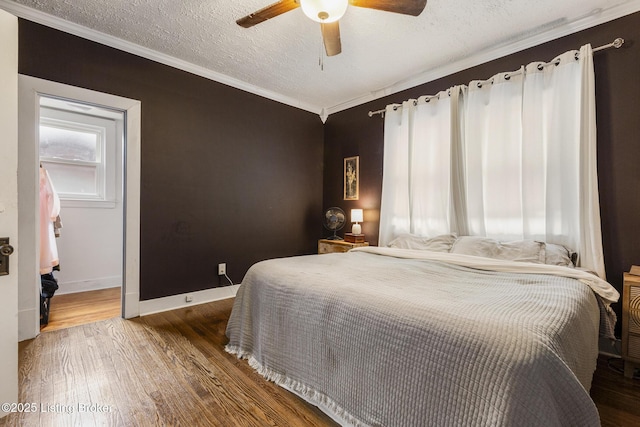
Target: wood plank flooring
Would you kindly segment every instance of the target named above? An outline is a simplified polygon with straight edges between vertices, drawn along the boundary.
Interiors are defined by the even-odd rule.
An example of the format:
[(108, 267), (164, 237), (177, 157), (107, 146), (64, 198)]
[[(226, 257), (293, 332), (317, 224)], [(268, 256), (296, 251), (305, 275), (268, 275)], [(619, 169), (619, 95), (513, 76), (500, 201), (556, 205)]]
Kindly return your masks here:
[[(117, 318), (41, 334), (35, 339), (19, 343), (19, 402), (36, 402), (38, 411), (31, 413), (11, 414), (0, 421), (0, 425), (21, 426), (90, 426), (94, 425), (121, 426), (328, 426), (336, 425), (321, 411), (274, 384), (265, 380), (244, 362), (224, 351), (226, 323), (233, 303), (233, 299), (128, 320)], [(108, 412), (80, 412), (81, 404), (106, 405)]]
[(622, 359), (610, 359), (600, 355), (592, 384), (591, 393), (592, 398), (597, 405), (603, 427), (615, 427), (619, 426), (626, 427), (640, 426), (640, 379), (625, 378), (622, 373)]
[(55, 294), (52, 298), (48, 324), (40, 327), (41, 332), (47, 332), (121, 316), (121, 287), (110, 288), (77, 293), (65, 294)]
[[(336, 426), (334, 422), (316, 408), (260, 376), (247, 363), (224, 351), (226, 323), (234, 300), (230, 299), (129, 320), (116, 318), (41, 334), (35, 339), (19, 343), (19, 402), (35, 402), (37, 411), (30, 413), (14, 413), (0, 420), (0, 426), (180, 426)], [(640, 426), (640, 381), (623, 378), (622, 374), (609, 368), (605, 358), (600, 358), (591, 393), (600, 413), (603, 426)]]

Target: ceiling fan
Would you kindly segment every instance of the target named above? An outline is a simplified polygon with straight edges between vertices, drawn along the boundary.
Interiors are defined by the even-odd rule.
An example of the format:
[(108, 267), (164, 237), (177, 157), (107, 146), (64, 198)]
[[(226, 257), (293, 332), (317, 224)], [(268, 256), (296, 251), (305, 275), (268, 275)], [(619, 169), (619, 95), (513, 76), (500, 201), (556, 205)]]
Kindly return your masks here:
[(320, 23), (323, 40), (327, 56), (334, 56), (341, 52), (340, 30), (338, 21), (344, 14), (349, 4), (360, 7), (415, 16), (419, 16), (425, 7), (428, 0), (281, 0), (244, 17), (237, 20), (236, 23), (244, 28), (248, 28), (301, 6), (305, 15), (315, 21)]

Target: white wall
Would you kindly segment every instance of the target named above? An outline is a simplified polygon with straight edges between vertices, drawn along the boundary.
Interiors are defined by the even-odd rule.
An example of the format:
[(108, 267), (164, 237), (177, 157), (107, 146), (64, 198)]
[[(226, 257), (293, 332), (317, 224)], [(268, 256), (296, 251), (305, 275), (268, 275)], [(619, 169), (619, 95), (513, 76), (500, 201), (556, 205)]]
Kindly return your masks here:
[(122, 223), (123, 215), (121, 197), (114, 208), (104, 207), (95, 208), (77, 207), (68, 207), (63, 200), (60, 214), (63, 225), (60, 237), (56, 239), (60, 261), (61, 270), (53, 273), (58, 280), (59, 288), (56, 294), (71, 293), (120, 286), (122, 282), (122, 262), (123, 252)]

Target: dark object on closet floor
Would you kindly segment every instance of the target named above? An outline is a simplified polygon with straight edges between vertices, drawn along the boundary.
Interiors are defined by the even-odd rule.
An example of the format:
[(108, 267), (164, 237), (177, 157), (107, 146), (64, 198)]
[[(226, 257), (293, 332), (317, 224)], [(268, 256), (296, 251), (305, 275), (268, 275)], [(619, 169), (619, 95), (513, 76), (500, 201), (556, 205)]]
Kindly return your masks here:
[(48, 325), (51, 299), (54, 296), (55, 292), (58, 288), (57, 280), (52, 273), (41, 275), (41, 285), (40, 308), (40, 325)]
[(51, 298), (46, 298), (41, 295), (40, 300), (40, 324), (41, 326), (45, 326), (48, 324), (49, 320)]
[(50, 274), (45, 274), (41, 275), (41, 295), (45, 297), (50, 298), (54, 296), (55, 291), (57, 291), (59, 287), (56, 279), (51, 272)]

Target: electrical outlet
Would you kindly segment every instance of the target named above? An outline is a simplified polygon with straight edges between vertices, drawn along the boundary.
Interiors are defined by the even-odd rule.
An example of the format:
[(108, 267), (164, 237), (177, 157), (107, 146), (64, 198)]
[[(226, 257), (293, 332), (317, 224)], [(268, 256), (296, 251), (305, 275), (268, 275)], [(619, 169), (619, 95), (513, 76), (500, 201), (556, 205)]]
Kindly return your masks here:
[(185, 296), (185, 301), (188, 302), (192, 302), (193, 300), (193, 295), (189, 294)]
[(222, 263), (218, 264), (218, 275), (225, 275), (226, 273), (226, 263)]

